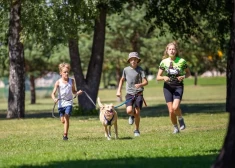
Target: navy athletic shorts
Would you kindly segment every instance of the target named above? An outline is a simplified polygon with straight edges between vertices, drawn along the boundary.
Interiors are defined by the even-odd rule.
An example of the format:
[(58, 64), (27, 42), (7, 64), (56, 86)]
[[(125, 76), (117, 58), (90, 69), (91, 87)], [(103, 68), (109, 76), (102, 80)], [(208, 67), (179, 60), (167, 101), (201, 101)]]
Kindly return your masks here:
[[(136, 107), (140, 107), (138, 108), (142, 109), (143, 101), (143, 95), (142, 94), (134, 95), (127, 94), (125, 97), (127, 99), (125, 100), (129, 102), (126, 103), (126, 107), (129, 106), (133, 106), (134, 105)], [(128, 101), (129, 100), (131, 101)]]
[(72, 105), (64, 107), (62, 107), (58, 108), (58, 110), (60, 117), (62, 117), (66, 114), (70, 116), (71, 116), (72, 112)]

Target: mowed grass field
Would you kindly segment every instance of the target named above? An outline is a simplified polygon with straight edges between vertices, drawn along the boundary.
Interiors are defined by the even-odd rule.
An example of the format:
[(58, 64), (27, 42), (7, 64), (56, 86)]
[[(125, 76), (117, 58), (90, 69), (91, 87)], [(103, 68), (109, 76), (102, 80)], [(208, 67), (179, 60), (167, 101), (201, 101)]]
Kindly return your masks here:
[[(194, 79), (192, 78), (185, 80), (185, 91), (181, 105), (187, 128), (178, 134), (172, 134), (173, 129), (169, 119), (167, 110), (162, 91), (163, 82), (150, 81), (148, 86), (145, 87), (144, 96), (148, 106), (143, 108), (141, 112), (140, 137), (134, 137), (133, 133), (134, 129), (134, 125), (128, 125), (128, 117), (125, 112), (125, 105), (116, 109), (118, 116), (119, 139), (108, 141), (104, 136), (103, 128), (98, 118), (98, 114), (93, 116), (72, 116), (70, 122), (69, 141), (62, 141), (63, 127), (59, 120), (51, 117), (53, 102), (50, 98), (41, 98), (37, 99), (37, 104), (31, 105), (27, 94), (25, 119), (6, 119), (7, 99), (2, 95), (0, 95), (0, 167), (54, 167), (58, 168), (75, 167), (111, 167), (125, 167), (166, 168), (170, 167), (179, 168), (209, 168), (215, 160), (223, 144), (227, 129), (229, 114), (225, 112), (226, 86), (226, 79), (223, 77), (216, 77), (212, 78), (199, 78), (197, 87), (193, 85)], [(117, 106), (123, 102), (118, 102), (115, 95), (117, 90), (100, 89), (99, 94), (102, 103), (112, 103)], [(124, 98), (125, 90), (123, 90), (123, 100)]]

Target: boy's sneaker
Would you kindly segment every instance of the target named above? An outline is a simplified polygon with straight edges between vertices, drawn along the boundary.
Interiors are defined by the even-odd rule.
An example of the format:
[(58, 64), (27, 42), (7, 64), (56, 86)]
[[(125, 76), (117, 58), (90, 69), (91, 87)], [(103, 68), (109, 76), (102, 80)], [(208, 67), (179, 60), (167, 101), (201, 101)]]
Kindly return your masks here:
[(139, 130), (135, 130), (134, 132), (134, 136), (137, 136), (135, 137), (140, 136), (140, 134)]
[(68, 137), (67, 136), (63, 136), (63, 140), (68, 140)]
[(178, 128), (178, 126), (174, 126), (174, 129), (173, 134), (176, 134), (180, 132)]
[(128, 121), (131, 126), (134, 122), (134, 116), (129, 116), (129, 117)]
[(185, 122), (184, 124), (184, 119), (183, 118), (178, 120), (180, 126), (180, 130), (184, 130), (186, 127)]

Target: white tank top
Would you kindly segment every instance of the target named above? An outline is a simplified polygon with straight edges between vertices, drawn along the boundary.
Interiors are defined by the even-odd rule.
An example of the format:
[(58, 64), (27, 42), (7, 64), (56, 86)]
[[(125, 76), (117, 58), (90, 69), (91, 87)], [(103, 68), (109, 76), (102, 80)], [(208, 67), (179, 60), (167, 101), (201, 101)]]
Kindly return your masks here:
[(69, 106), (73, 104), (73, 100), (72, 85), (72, 80), (70, 77), (67, 84), (66, 84), (61, 81), (61, 79), (59, 79), (58, 97), (59, 101), (58, 102), (58, 108), (63, 107)]

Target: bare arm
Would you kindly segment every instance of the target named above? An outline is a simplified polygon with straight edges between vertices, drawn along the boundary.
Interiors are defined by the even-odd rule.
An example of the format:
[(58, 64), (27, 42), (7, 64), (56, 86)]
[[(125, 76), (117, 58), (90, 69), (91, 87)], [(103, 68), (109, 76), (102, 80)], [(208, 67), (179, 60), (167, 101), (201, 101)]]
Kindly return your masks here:
[(51, 97), (55, 103), (56, 102), (58, 101), (56, 97), (55, 99), (55, 95), (57, 91), (58, 86), (58, 82), (57, 80), (54, 86), (53, 90), (51, 94)]
[(157, 75), (156, 79), (157, 81), (161, 81), (164, 80), (166, 82), (170, 80), (171, 79), (167, 76), (162, 76), (163, 72), (163, 70), (161, 69), (159, 69)]
[(72, 79), (72, 93), (74, 94), (81, 95), (82, 94), (82, 90), (77, 91), (75, 87), (75, 81), (76, 80)]
[(123, 84), (125, 80), (126, 79), (122, 77), (119, 82), (119, 84), (116, 95), (117, 97), (121, 97), (121, 92)]
[(187, 68), (185, 69), (186, 75), (185, 73), (185, 78), (187, 78), (191, 76), (191, 73), (189, 68)]

